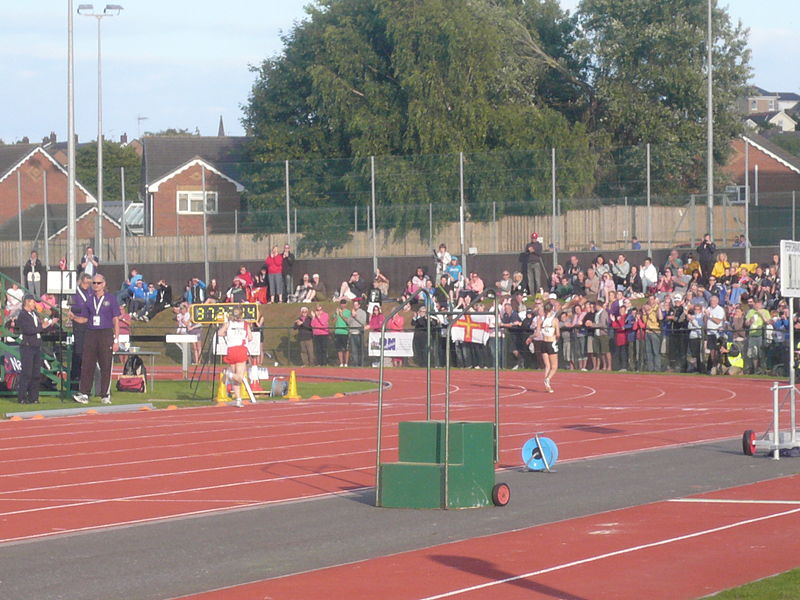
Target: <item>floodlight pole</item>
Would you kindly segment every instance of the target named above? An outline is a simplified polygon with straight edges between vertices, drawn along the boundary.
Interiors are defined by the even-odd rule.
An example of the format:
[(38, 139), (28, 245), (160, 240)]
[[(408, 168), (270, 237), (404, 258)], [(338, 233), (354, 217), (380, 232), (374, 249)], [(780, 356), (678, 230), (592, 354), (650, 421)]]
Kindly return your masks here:
[(714, 226), (714, 218), (713, 214), (714, 204), (714, 191), (713, 140), (713, 70), (712, 66), (713, 54), (712, 23), (712, 0), (708, 0), (707, 31), (707, 226), (707, 230), (713, 240), (714, 236), (713, 228)]
[(67, 104), (67, 145), (68, 163), (67, 167), (68, 175), (67, 206), (67, 269), (73, 271), (76, 266), (76, 221), (75, 174), (76, 163), (75, 158), (75, 134), (74, 111), (74, 66), (73, 21), (73, 0), (68, 0), (68, 51)]
[(103, 257), (103, 148), (102, 73), (101, 30), (102, 18), (119, 15), (123, 6), (107, 4), (102, 12), (95, 12), (92, 4), (80, 4), (77, 11), (79, 15), (93, 17), (97, 19), (97, 145), (97, 212), (95, 245), (98, 256)]

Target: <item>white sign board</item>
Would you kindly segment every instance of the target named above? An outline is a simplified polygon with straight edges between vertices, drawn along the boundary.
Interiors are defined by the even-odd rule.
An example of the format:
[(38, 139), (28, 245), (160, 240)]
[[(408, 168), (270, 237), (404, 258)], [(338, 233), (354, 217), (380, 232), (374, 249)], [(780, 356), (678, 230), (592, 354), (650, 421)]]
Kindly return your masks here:
[(780, 245), (780, 273), (781, 295), (787, 298), (800, 297), (800, 242), (788, 240), (781, 240)]
[[(413, 356), (413, 332), (386, 332), (384, 338), (384, 357), (409, 357)], [(380, 342), (381, 336), (380, 332), (369, 332), (369, 341), (368, 356), (380, 357)]]
[(72, 294), (76, 293), (77, 285), (77, 271), (57, 271), (47, 271), (46, 292), (50, 294)]

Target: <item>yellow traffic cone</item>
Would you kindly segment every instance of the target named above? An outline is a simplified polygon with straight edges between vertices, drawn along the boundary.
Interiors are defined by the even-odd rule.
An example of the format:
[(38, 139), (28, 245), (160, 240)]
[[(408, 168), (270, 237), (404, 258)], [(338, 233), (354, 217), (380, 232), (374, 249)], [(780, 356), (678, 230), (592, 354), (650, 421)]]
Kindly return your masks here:
[(218, 405), (220, 404), (224, 405), (228, 402), (229, 398), (227, 391), (226, 383), (225, 379), (226, 379), (225, 373), (224, 371), (219, 374), (219, 381), (218, 385), (215, 399)]
[(296, 374), (293, 369), (290, 373), (288, 388), (288, 392), (284, 398), (293, 401), (300, 400), (300, 396), (297, 387)]

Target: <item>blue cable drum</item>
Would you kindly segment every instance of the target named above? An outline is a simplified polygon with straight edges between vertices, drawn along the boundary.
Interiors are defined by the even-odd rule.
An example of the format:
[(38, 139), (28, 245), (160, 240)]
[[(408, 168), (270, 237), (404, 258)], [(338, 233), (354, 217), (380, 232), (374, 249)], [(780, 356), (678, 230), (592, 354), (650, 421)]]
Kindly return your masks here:
[[(538, 438), (539, 444), (537, 447), (537, 440), (535, 437), (528, 440), (522, 447), (522, 459), (527, 468), (534, 471), (539, 471), (546, 470), (548, 465), (551, 469), (558, 460), (558, 450), (557, 446), (553, 440), (549, 438), (543, 437)], [(547, 466), (544, 463), (546, 458)], [(545, 455), (543, 460), (542, 453)], [(541, 452), (538, 450), (541, 446)]]

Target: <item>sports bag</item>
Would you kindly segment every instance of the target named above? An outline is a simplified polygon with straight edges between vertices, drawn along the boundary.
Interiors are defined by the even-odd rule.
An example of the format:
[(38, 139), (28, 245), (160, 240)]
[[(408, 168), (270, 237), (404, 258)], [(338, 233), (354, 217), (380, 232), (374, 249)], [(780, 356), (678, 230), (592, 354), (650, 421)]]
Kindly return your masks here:
[(146, 378), (142, 375), (123, 375), (125, 374), (119, 376), (117, 383), (117, 390), (124, 392), (133, 392), (144, 393), (146, 390)]

